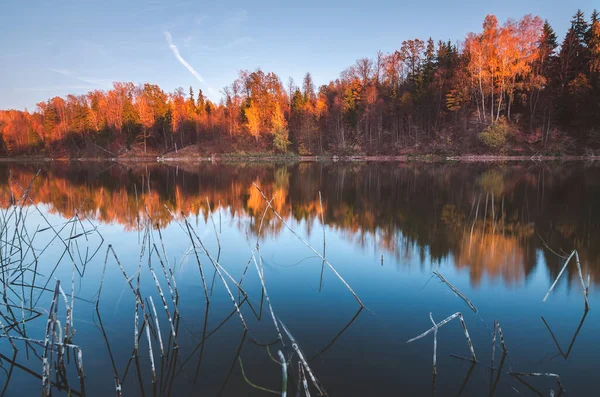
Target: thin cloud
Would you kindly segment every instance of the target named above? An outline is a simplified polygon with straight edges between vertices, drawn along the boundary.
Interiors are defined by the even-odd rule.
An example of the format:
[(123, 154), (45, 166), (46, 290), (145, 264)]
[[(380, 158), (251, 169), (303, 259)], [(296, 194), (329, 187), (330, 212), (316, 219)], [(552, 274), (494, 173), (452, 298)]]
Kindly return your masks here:
[(181, 56), (177, 47), (173, 44), (171, 35), (168, 31), (164, 32), (167, 41), (171, 50), (179, 62), (184, 66), (196, 77), (199, 82), (203, 83), (205, 81), (198, 72)]
[(92, 77), (80, 76), (75, 72), (67, 69), (49, 68), (49, 70), (53, 72), (70, 78), (78, 81), (86, 83), (94, 87), (98, 87), (99, 86), (104, 87), (108, 87), (112, 85), (113, 80), (111, 79), (100, 78)]
[(89, 84), (96, 86), (111, 86), (114, 80), (112, 79), (97, 78), (91, 77), (76, 77), (76, 79)]
[(72, 74), (69, 70), (65, 69), (60, 69), (50, 68), (49, 70), (55, 73), (57, 73), (65, 76), (69, 76)]
[(46, 86), (24, 87), (14, 88), (14, 92), (45, 92), (47, 91), (57, 93), (55, 92), (68, 91), (80, 91), (91, 90), (95, 88), (94, 86), (86, 85), (55, 85), (51, 86)]

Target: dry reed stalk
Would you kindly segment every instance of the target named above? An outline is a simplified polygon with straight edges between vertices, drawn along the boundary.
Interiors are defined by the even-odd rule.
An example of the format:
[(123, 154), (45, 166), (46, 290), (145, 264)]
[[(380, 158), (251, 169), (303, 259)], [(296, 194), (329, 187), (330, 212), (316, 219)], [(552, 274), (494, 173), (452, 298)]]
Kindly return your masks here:
[[(173, 337), (175, 349), (178, 349), (177, 334), (173, 322), (173, 320), (169, 311), (166, 299), (163, 292), (158, 279), (154, 271), (153, 267), (150, 267), (150, 270), (156, 285), (163, 304), (163, 307), (167, 315), (168, 320), (170, 325), (171, 331)], [(178, 316), (177, 308), (175, 305), (175, 316)], [(155, 252), (156, 250), (156, 246), (154, 246)], [(150, 297), (151, 301), (152, 303), (152, 297)], [(155, 312), (155, 317), (157, 317), (156, 314)]]
[[(141, 309), (144, 316), (144, 322), (146, 327), (149, 327), (146, 309), (143, 300), (141, 299), (140, 286), (139, 288), (140, 281), (141, 265), (141, 261), (136, 274), (130, 278), (127, 274), (119, 259), (111, 243), (107, 249), (111, 251), (126, 281), (133, 293), (136, 298), (135, 311), (134, 345), (134, 355), (136, 355), (139, 347), (138, 343), (139, 337), (138, 333), (139, 331), (139, 309)], [(133, 286), (132, 279), (137, 276), (137, 281), (138, 285), (137, 289)]]
[(72, 323), (72, 317), (71, 319), (72, 314), (71, 309), (68, 298), (63, 289), (60, 285), (59, 289), (65, 303), (66, 308), (66, 312), (65, 333), (65, 337), (68, 338), (69, 332), (69, 327)]
[[(5, 336), (9, 341), (14, 351), (16, 351), (18, 350), (11, 337), (8, 333), (4, 325), (0, 319), (0, 327), (5, 335)], [(4, 335), (0, 335), (1, 338)]]
[(448, 285), (451, 290), (467, 303), (472, 310), (473, 310), (476, 314), (478, 310), (468, 298), (454, 286), (444, 278), (442, 274), (438, 271), (434, 271), (433, 274), (440, 278), (441, 281)]
[[(259, 227), (256, 234), (257, 236), (256, 244), (254, 249), (251, 248), (251, 256), (243, 272), (242, 276), (240, 280), (240, 284), (241, 284), (249, 266), (252, 261), (256, 262), (254, 254), (259, 247), (259, 242), (262, 230), (264, 224), (264, 220), (268, 211), (269, 207), (270, 206), (266, 205), (261, 218), (260, 222)], [(248, 231), (246, 231), (246, 239), (250, 247), (250, 240)], [(275, 199), (276, 195), (275, 193), (272, 198), (267, 202), (271, 203)], [(263, 291), (264, 294), (264, 288)]]
[[(166, 263), (166, 267), (162, 260), (161, 256), (158, 254), (158, 250), (155, 249), (165, 277), (174, 305), (174, 314), (178, 315), (177, 303), (178, 297), (178, 292), (175, 278), (172, 271), (171, 265), (168, 258), (162, 236), (161, 230), (162, 229), (158, 228), (159, 240), (161, 244), (163, 254), (165, 258)], [(173, 285), (170, 284), (172, 280)], [(169, 270), (167, 272), (167, 266)]]
[(297, 342), (292, 335), (283, 322), (279, 318), (279, 321), (283, 329), (292, 343), (292, 347), (298, 356), (302, 367), (306, 369), (312, 382), (319, 393), (319, 395), (327, 395), (327, 394), (320, 384), (320, 383), (315, 376), (307, 362), (304, 355), (299, 346)]
[(70, 323), (71, 333), (66, 332), (64, 337), (70, 340), (71, 340), (74, 335), (75, 331), (74, 326), (74, 313), (75, 291), (75, 271), (76, 267), (74, 262), (73, 265), (72, 269), (71, 288), (71, 297), (70, 312), (71, 316), (70, 319)]
[(302, 388), (302, 373), (301, 369), (302, 365), (300, 361), (298, 361), (298, 366), (297, 364), (298, 370), (297, 378), (296, 391), (296, 397), (300, 397)]
[(282, 386), (281, 397), (286, 397), (287, 393), (287, 363), (282, 351), (278, 349), (278, 354), (282, 368)]
[[(145, 226), (145, 230), (146, 228), (142, 242), (142, 248), (140, 251), (140, 255), (137, 273), (133, 276), (137, 276), (136, 279), (137, 285), (135, 290), (133, 291), (136, 298), (135, 313), (135, 325), (134, 336), (135, 340), (134, 344), (135, 348), (135, 355), (137, 356), (139, 345), (138, 346), (139, 341), (138, 336), (139, 319), (138, 316), (140, 303), (142, 306), (142, 313), (145, 319), (146, 313), (143, 300), (140, 295), (141, 274), (142, 268), (142, 259), (145, 251), (146, 241), (148, 237), (148, 233), (149, 231), (147, 225)], [(146, 331), (148, 331), (148, 327), (146, 327)]]
[(84, 372), (83, 359), (82, 352), (81, 348), (77, 347), (76, 352), (76, 366), (79, 378), (80, 378), (81, 386), (83, 392), (84, 389), (84, 377), (85, 379)]
[(42, 396), (47, 397), (51, 395), (51, 386), (50, 382), (51, 372), (51, 363), (52, 359), (48, 360), (48, 353), (50, 349), (50, 357), (52, 357), (52, 351), (54, 344), (54, 337), (56, 322), (56, 317), (60, 285), (60, 281), (57, 279), (55, 289), (48, 315), (42, 360), (43, 365), (42, 388)]
[[(285, 345), (283, 339), (271, 302), (270, 298), (268, 294), (264, 277), (264, 270), (262, 266), (262, 258), (260, 255), (260, 251), (258, 242), (254, 250), (251, 250), (252, 259), (259, 277), (264, 295), (268, 305), (272, 320), (278, 335), (278, 338), (281, 342), (284, 347)], [(259, 254), (260, 269), (255, 256), (255, 251)]]
[(506, 347), (504, 338), (502, 330), (498, 321), (496, 321), (496, 325), (500, 339), (501, 344), (504, 353), (508, 353), (508, 351)]
[(100, 282), (99, 289), (97, 295), (96, 305), (96, 309), (98, 309), (99, 304), (102, 290), (105, 276), (109, 252), (110, 244), (106, 251), (103, 267), (103, 270)]
[[(64, 364), (63, 360), (65, 349), (63, 344), (57, 346), (57, 366), (60, 370), (60, 367), (65, 365)], [(56, 322), (56, 326), (54, 330), (53, 339), (53, 340), (58, 341), (62, 341), (63, 339), (61, 324), (59, 320), (57, 318)]]
[(364, 305), (360, 299), (354, 291), (350, 286), (331, 264), (316, 250), (289, 225), (278, 212), (274, 209), (261, 189), (253, 182), (254, 187), (258, 190), (267, 203), (268, 207), (272, 210), (275, 215), (290, 232), (296, 236), (299, 240), (319, 257), (322, 261), (328, 265), (328, 266), (338, 278), (346, 287), (351, 293), (360, 305), (364, 307)]
[(433, 362), (433, 375), (437, 374), (436, 362), (437, 346), (437, 336), (438, 328), (434, 320), (433, 319), (431, 311), (430, 313), (430, 319), (434, 327), (434, 333)]
[(477, 361), (473, 345), (469, 334), (463, 317), (462, 314), (459, 317), (462, 326), (471, 352), (473, 358), (473, 362), (477, 362)]
[(72, 254), (70, 250), (70, 245), (65, 240), (65, 239), (60, 236), (60, 232), (69, 224), (74, 222), (74, 219), (72, 218), (67, 222), (57, 231), (55, 227), (52, 225), (43, 212), (39, 209), (34, 201), (29, 197), (27, 198), (33, 207), (49, 226), (44, 230), (52, 230), (55, 235), (42, 252), (53, 242), (56, 237), (64, 245), (65, 249), (64, 253), (67, 253), (71, 261), (75, 262), (75, 259)]
[[(11, 365), (11, 369), (9, 370), (7, 380), (4, 385), (4, 389), (0, 391), (0, 395), (7, 395), (6, 391), (10, 383), (10, 379), (12, 372), (13, 368), (17, 368), (34, 377), (40, 380), (42, 379), (42, 375), (41, 375), (27, 367), (16, 362), (16, 352), (12, 358), (6, 356), (0, 353), (0, 359), (4, 360)], [(51, 385), (60, 391), (68, 392), (70, 396), (81, 396), (85, 397), (85, 392), (80, 392), (69, 387), (69, 385), (64, 382), (58, 383), (50, 381)]]
[(577, 266), (578, 273), (580, 280), (584, 296), (585, 304), (585, 309), (588, 310), (589, 308), (588, 296), (590, 279), (591, 279), (589, 272), (588, 275), (588, 282), (586, 287), (586, 285), (583, 278), (581, 266), (579, 258), (578, 253), (579, 252), (575, 251), (575, 255)]
[(139, 305), (138, 300), (136, 295), (135, 309), (134, 322), (134, 355), (138, 355), (137, 354), (139, 347), (138, 343), (139, 339), (138, 333), (139, 331)]
[[(222, 271), (227, 275), (243, 294), (247, 297), (247, 295), (245, 292), (233, 278), (210, 254), (199, 237), (194, 230), (193, 234), (196, 238), (203, 252), (209, 259), (220, 278), (231, 299), (234, 306), (240, 318), (242, 324), (245, 330), (249, 330), (240, 309), (236, 301), (234, 296), (231, 291), (228, 284), (223, 276)], [(187, 228), (194, 247), (194, 251), (199, 263), (199, 258), (194, 241), (192, 235), (192, 230), (189, 225), (187, 218), (182, 212), (183, 218)], [(206, 289), (206, 285), (203, 279), (204, 286)], [(208, 300), (208, 294), (207, 297)]]
[(192, 248), (196, 258), (198, 265), (202, 281), (205, 294), (206, 303), (210, 302), (208, 295), (208, 291), (203, 269), (197, 250), (192, 234), (190, 227), (187, 221), (187, 219), (185, 219), (185, 223), (191, 243), (192, 243)]
[(503, 351), (503, 356), (507, 354), (508, 352), (506, 347), (502, 330), (498, 321), (499, 320), (495, 320), (494, 323), (493, 339), (492, 341), (493, 345), (492, 349), (491, 366), (492, 371), (494, 368), (495, 359), (496, 339), (497, 335), (499, 336), (501, 344)]
[(304, 370), (303, 364), (302, 366), (300, 362), (298, 362), (301, 374), (302, 384), (305, 392), (305, 396), (308, 397), (310, 397), (309, 385), (308, 384)]
[(558, 374), (552, 373), (525, 373), (511, 372), (508, 374), (517, 378), (522, 377), (550, 377), (555, 378), (559, 387), (562, 396), (563, 393), (564, 395), (565, 390), (561, 382), (560, 377)]
[(161, 356), (165, 356), (161, 332), (160, 331), (159, 321), (155, 306), (153, 300), (152, 296), (149, 296), (149, 299), (152, 310), (153, 311), (156, 328), (156, 332), (158, 337), (160, 349), (161, 351)]
[(449, 322), (454, 319), (458, 317), (460, 321), (467, 340), (473, 362), (476, 363), (477, 361), (473, 345), (469, 334), (463, 316), (461, 312), (457, 312), (448, 317), (440, 322), (434, 325), (434, 326), (423, 333), (413, 338), (408, 340), (407, 343), (410, 343), (414, 341), (422, 338), (426, 336), (432, 332), (437, 332), (437, 329), (441, 327)]
[(498, 321), (496, 320), (494, 320), (493, 336), (492, 343), (492, 352), (491, 363), (491, 367), (492, 371), (494, 369), (495, 355), (496, 344), (497, 328)]
[[(37, 345), (43, 348), (45, 345), (45, 341), (30, 338), (26, 337), (12, 336), (11, 339), (25, 342)], [(73, 349), (79, 349), (81, 348), (77, 345), (71, 344), (72, 343), (67, 343), (55, 342), (54, 345), (60, 347), (68, 348)], [(0, 338), (6, 338), (6, 335), (0, 335)]]
[(545, 302), (549, 295), (556, 285), (565, 270), (571, 259), (574, 255), (576, 258), (576, 263), (579, 277), (581, 284), (585, 302), (585, 309), (588, 310), (589, 308), (588, 296), (589, 290), (589, 283), (590, 277), (588, 274), (588, 283), (586, 287), (583, 277), (581, 267), (577, 250), (573, 250), (566, 260), (563, 266), (555, 280), (548, 291), (542, 301)]
[(144, 317), (146, 334), (148, 343), (149, 353), (150, 363), (151, 361), (152, 380), (153, 384), (155, 384), (157, 379), (156, 374), (156, 370), (153, 351), (151, 339), (149, 322), (146, 313), (144, 313)]
[(115, 384), (116, 396), (118, 397), (122, 397), (122, 387), (120, 383), (118, 378), (116, 376), (115, 379)]

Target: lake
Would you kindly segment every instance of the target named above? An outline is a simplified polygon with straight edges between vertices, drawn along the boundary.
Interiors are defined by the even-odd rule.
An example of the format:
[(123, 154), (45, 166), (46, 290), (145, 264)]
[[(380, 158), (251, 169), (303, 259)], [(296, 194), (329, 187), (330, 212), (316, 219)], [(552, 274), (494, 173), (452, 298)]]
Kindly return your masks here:
[[(313, 396), (321, 393), (333, 396), (466, 396), (561, 395), (589, 395), (600, 388), (595, 364), (600, 356), (600, 297), (597, 286), (600, 279), (600, 167), (594, 163), (573, 162), (440, 164), (414, 163), (187, 164), (179, 165), (56, 162), (36, 164), (0, 163), (0, 243), (2, 301), (0, 305), (0, 388), (3, 396), (36, 395), (46, 387), (54, 395), (106, 395), (140, 396), (170, 395), (241, 396), (282, 395), (282, 369), (278, 351), (286, 358), (288, 396), (305, 395), (302, 378)], [(460, 311), (477, 359), (475, 364), (459, 317), (437, 329), (436, 372), (433, 376), (434, 331), (410, 343), (406, 342), (433, 327), (431, 318), (437, 323)], [(581, 266), (580, 278), (575, 254), (544, 303), (543, 299), (574, 249)], [(494, 322), (500, 324), (507, 355), (497, 335), (492, 365)], [(554, 376), (524, 376), (517, 373), (548, 373), (560, 375), (560, 385)], [(589, 311), (585, 311), (585, 290), (589, 280)], [(74, 347), (62, 346), (65, 336)]]

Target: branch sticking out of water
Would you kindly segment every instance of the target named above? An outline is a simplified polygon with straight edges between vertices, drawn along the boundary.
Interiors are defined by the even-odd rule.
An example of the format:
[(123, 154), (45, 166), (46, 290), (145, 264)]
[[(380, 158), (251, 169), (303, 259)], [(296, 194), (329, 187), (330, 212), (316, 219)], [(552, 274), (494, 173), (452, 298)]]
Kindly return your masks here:
[(588, 295), (589, 291), (590, 276), (588, 274), (588, 281), (587, 286), (584, 281), (582, 273), (581, 267), (577, 250), (573, 250), (566, 260), (561, 270), (553, 283), (543, 299), (543, 302), (545, 302), (549, 295), (556, 285), (558, 281), (564, 272), (572, 257), (575, 255), (578, 274), (581, 284), (585, 302), (585, 310), (589, 309)]
[[(434, 323), (433, 327), (429, 329), (423, 333), (407, 341), (409, 343), (422, 338), (426, 336), (432, 332), (434, 332), (434, 350), (438, 349), (437, 348), (437, 333), (438, 329), (452, 320), (458, 317), (459, 318), (465, 334), (471, 354), (472, 360), (476, 364), (477, 360), (472, 342), (465, 323), (462, 313), (458, 312), (448, 317), (440, 322), (436, 324)], [(435, 350), (434, 353), (434, 371), (436, 371), (435, 364)], [(431, 314), (430, 315), (430, 319), (433, 321)]]
[(565, 391), (560, 379), (560, 375), (553, 373), (525, 373), (511, 372), (510, 375), (516, 377), (516, 378), (523, 377), (550, 377), (555, 378), (559, 387), (560, 391), (560, 395), (563, 395)]
[(12, 339), (1, 320), (0, 321), (0, 328), (3, 332), (6, 335), (0, 335), (0, 337), (6, 336), (6, 337), (9, 341), (15, 352), (18, 350)]
[[(276, 318), (266, 286), (264, 275), (264, 270), (262, 262), (262, 258), (258, 242), (257, 243), (255, 249), (251, 251), (251, 260), (254, 264), (260, 280), (263, 293), (266, 299), (270, 314), (276, 330), (278, 337), (284, 347), (285, 343), (280, 330)], [(258, 255), (259, 260), (257, 262), (256, 256)]]
[(309, 389), (309, 387), (304, 370), (304, 368), (299, 361), (299, 363), (298, 363), (299, 367), (301, 376), (300, 376), (305, 393), (305, 397), (310, 397), (311, 395)]
[(282, 351), (278, 349), (278, 355), (281, 363), (282, 369), (282, 388), (281, 395), (282, 397), (286, 397), (287, 391), (287, 363)]
[(52, 367), (51, 362), (48, 358), (48, 352), (51, 358), (55, 342), (54, 339), (57, 316), (57, 312), (58, 298), (60, 286), (60, 281), (57, 280), (55, 289), (48, 315), (44, 345), (44, 350), (42, 358), (43, 366), (42, 389), (42, 396), (46, 397), (51, 395), (51, 385), (50, 380)]
[(437, 271), (434, 271), (433, 274), (440, 278), (441, 281), (448, 285), (451, 290), (455, 293), (468, 304), (471, 309), (472, 309), (476, 314), (478, 310), (468, 298), (454, 286), (443, 277), (442, 274)]
[[(167, 302), (160, 284), (153, 267), (151, 266), (151, 262), (149, 262), (150, 271), (153, 277), (156, 286), (162, 301), (164, 310), (165, 310), (170, 326), (174, 344), (175, 349), (178, 349), (177, 337), (176, 332), (171, 315), (168, 308)], [(153, 248), (159, 259), (164, 270), (164, 264), (163, 264), (155, 244), (154, 244)], [(165, 269), (165, 275), (167, 283), (171, 292), (173, 298), (173, 294), (169, 280)], [(177, 319), (178, 313), (177, 308), (175, 300), (173, 300), (174, 306), (174, 314)], [(152, 253), (152, 251), (149, 252)], [(152, 299), (152, 297), (149, 298)]]
[(496, 343), (496, 339), (497, 335), (499, 336), (501, 344), (503, 351), (503, 356), (507, 354), (508, 352), (505, 343), (503, 334), (499, 323), (496, 319), (494, 322), (493, 343), (491, 365), (492, 370), (494, 369), (495, 355)]
[[(297, 342), (293, 336), (282, 321), (280, 319), (279, 321), (284, 331), (292, 343), (292, 347), (297, 354), (300, 360), (299, 365), (301, 370), (303, 374), (305, 368), (311, 380), (318, 392), (320, 396), (327, 396), (326, 391), (322, 387), (307, 362), (304, 355)], [(307, 395), (311, 395), (308, 392), (308, 385), (305, 385), (305, 390), (307, 391)]]
[(437, 374), (436, 364), (437, 344), (437, 337), (438, 327), (433, 319), (432, 314), (430, 311), (430, 319), (433, 324), (434, 328), (434, 335), (433, 356), (433, 375)]

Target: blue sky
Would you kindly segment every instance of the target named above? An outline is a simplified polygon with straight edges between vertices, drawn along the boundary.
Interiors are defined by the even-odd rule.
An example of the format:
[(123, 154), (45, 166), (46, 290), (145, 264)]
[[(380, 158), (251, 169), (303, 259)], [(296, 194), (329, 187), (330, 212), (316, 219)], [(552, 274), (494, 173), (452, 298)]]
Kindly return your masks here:
[(219, 100), (222, 88), (236, 79), (239, 69), (260, 69), (276, 72), (285, 84), (291, 75), (298, 83), (307, 71), (311, 72), (317, 85), (327, 83), (361, 56), (374, 57), (378, 50), (389, 52), (398, 48), (403, 40), (413, 38), (460, 41), (469, 31), (480, 31), (485, 14), (494, 13), (502, 21), (509, 17), (518, 18), (529, 13), (548, 19), (561, 40), (576, 9), (580, 8), (589, 16), (597, 1), (591, 0), (569, 2), (562, 0), (504, 0), (499, 2), (434, 0), (405, 2), (400, 0), (341, 1), (311, 0), (292, 2), (273, 0), (252, 2), (248, 1), (124, 0), (68, 0), (42, 1), (3, 0), (0, 15), (0, 108), (33, 109), (36, 103), (56, 95), (82, 94), (94, 89), (109, 89), (113, 81), (152, 82), (170, 92), (178, 87), (200, 89), (213, 100)]

